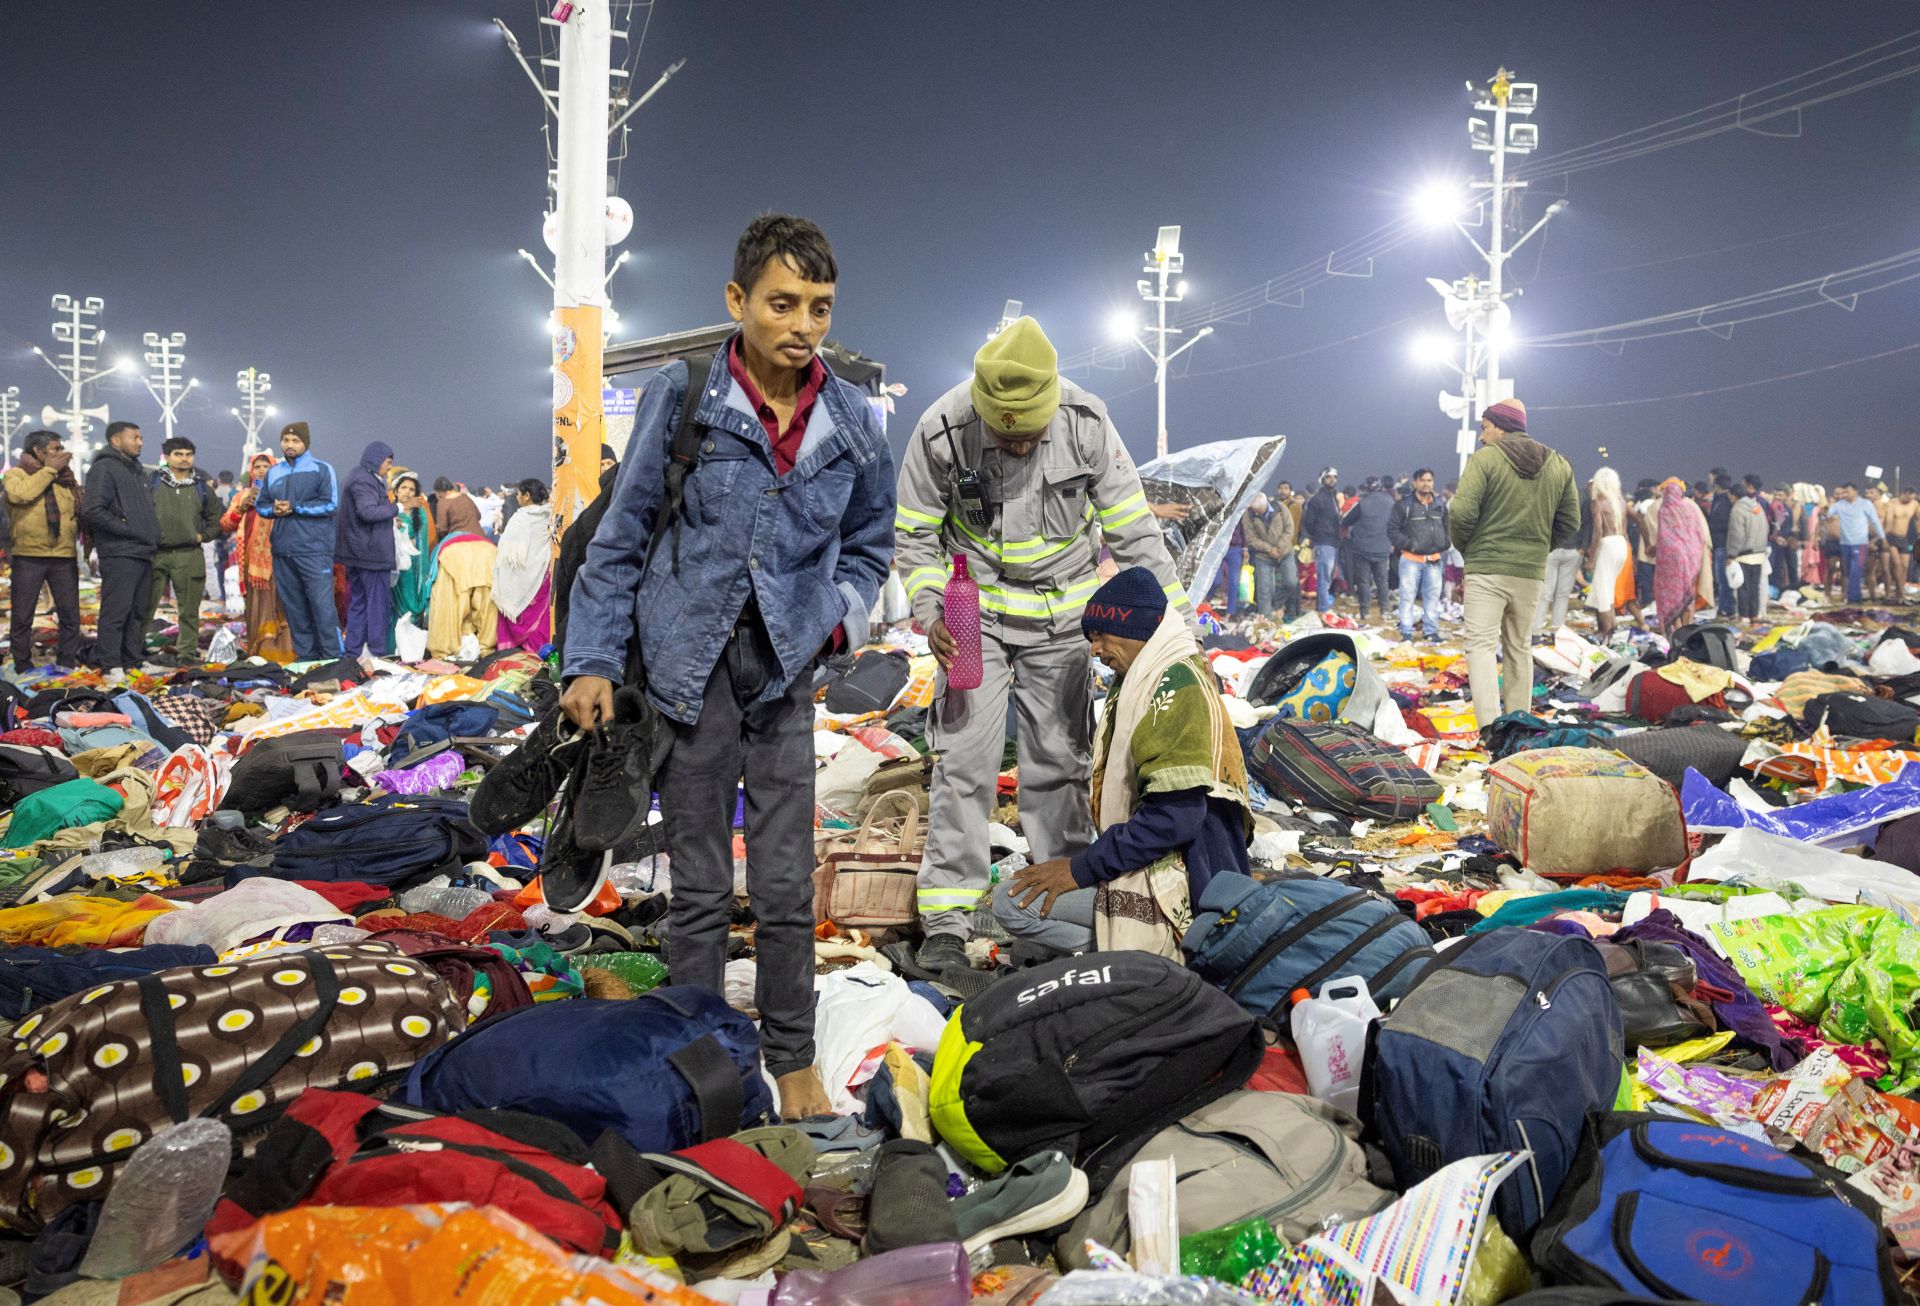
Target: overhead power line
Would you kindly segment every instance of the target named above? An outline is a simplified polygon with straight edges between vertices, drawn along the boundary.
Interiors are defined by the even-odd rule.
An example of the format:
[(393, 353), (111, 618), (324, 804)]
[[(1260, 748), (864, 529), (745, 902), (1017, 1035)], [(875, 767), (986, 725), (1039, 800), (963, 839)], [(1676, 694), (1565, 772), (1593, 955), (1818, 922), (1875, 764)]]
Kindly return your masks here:
[(1862, 296), (1876, 293), (1920, 278), (1920, 247), (1873, 262), (1722, 301), (1615, 324), (1529, 337), (1522, 342), (1529, 347), (1561, 348), (1593, 345), (1618, 353), (1627, 342), (1706, 331), (1727, 340), (1739, 325), (1825, 306), (1853, 312)]
[[(1803, 110), (1920, 72), (1920, 29), (1707, 106), (1560, 153), (1537, 158), (1515, 174), (1524, 180), (1582, 172), (1736, 130), (1758, 131), (1763, 124), (1777, 124), (1792, 115), (1793, 131), (1759, 131), (1761, 135), (1798, 136)], [(1427, 224), (1421, 217), (1410, 213), (1382, 225), (1317, 258), (1222, 299), (1191, 306), (1172, 318), (1172, 324), (1184, 331), (1224, 321), (1249, 320), (1254, 309), (1269, 305), (1303, 307), (1305, 292), (1338, 277), (1371, 277), (1374, 261), (1422, 236)], [(1122, 368), (1131, 356), (1130, 344), (1096, 346), (1061, 360), (1062, 372)]]
[(1639, 405), (1698, 397), (1778, 383), (1854, 366), (1920, 350), (1920, 341), (1868, 355), (1749, 381), (1670, 394), (1576, 404), (1534, 405), (1533, 411), (1567, 411)]

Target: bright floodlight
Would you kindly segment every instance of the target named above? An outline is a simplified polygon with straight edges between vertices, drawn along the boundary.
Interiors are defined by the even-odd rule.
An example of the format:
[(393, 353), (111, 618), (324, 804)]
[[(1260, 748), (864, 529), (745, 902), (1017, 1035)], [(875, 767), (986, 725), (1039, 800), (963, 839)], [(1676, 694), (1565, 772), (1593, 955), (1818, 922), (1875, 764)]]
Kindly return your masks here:
[(1441, 181), (1428, 184), (1416, 192), (1413, 201), (1414, 212), (1429, 226), (1437, 228), (1451, 225), (1459, 220), (1466, 206), (1462, 189), (1456, 182)]
[(1452, 338), (1436, 333), (1427, 333), (1415, 338), (1410, 351), (1415, 362), (1424, 365), (1450, 364), (1454, 361), (1456, 345)]
[(1154, 250), (1154, 255), (1169, 258), (1180, 253), (1181, 225), (1165, 225), (1159, 228)]
[(133, 374), (138, 372), (138, 364), (131, 357), (122, 357), (114, 364), (114, 370), (123, 374)]
[(1132, 311), (1122, 309), (1111, 312), (1107, 321), (1108, 334), (1116, 341), (1134, 338), (1137, 328), (1137, 319)]

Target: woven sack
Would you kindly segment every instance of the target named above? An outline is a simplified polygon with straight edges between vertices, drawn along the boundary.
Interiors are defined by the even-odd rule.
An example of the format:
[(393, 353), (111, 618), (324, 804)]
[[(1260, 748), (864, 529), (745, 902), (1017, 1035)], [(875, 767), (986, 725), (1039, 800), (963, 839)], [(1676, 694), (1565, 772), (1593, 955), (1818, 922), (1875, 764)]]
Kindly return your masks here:
[[(915, 920), (917, 884), (924, 843), (920, 813), (910, 793), (898, 789), (882, 795), (869, 812), (852, 850), (831, 852), (815, 872), (815, 920), (869, 929), (909, 924)], [(896, 831), (888, 814), (893, 812), (901, 813)]]
[(1492, 764), (1487, 771), (1488, 834), (1497, 844), (1517, 855), (1528, 869), (1548, 877), (1573, 879), (1616, 871), (1645, 872), (1680, 865), (1688, 856), (1685, 821), (1675, 789), (1643, 766), (1615, 752), (1600, 749), (1556, 748), (1522, 752)]

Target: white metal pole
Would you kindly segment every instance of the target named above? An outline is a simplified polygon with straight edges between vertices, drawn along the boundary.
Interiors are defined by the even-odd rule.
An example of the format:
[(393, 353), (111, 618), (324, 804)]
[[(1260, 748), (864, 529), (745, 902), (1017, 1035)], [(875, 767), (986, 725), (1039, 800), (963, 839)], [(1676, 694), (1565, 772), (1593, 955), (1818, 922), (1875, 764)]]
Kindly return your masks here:
[(1167, 400), (1168, 333), (1166, 311), (1169, 272), (1163, 260), (1158, 273), (1158, 316), (1156, 362), (1157, 410), (1157, 457), (1164, 458), (1168, 455)]
[(1470, 314), (1465, 321), (1465, 350), (1463, 356), (1463, 401), (1460, 430), (1456, 442), (1458, 458), (1458, 475), (1463, 476), (1469, 459), (1474, 451), (1476, 440), (1474, 422), (1477, 416), (1474, 394), (1477, 365), (1474, 352), (1473, 320)]
[(75, 300), (70, 302), (71, 346), (67, 375), (69, 383), (68, 422), (70, 436), (79, 447), (84, 460), (90, 421), (82, 411), (83, 372), (82, 345), (83, 338), (81, 301)]
[[(1508, 123), (1508, 95), (1496, 93), (1492, 165), (1491, 230), (1488, 250), (1489, 278), (1489, 302), (1497, 306), (1501, 301), (1505, 258), (1504, 213), (1506, 192), (1505, 169)], [(1486, 396), (1489, 400), (1494, 395), (1500, 372), (1500, 361), (1497, 343), (1490, 331), (1486, 347)]]
[(611, 38), (609, 6), (602, 0), (587, 0), (560, 23), (557, 124), (556, 221), (553, 448), (553, 547), (566, 527), (597, 494), (604, 421), (601, 400), (606, 269), (606, 221)]
[(16, 421), (16, 415), (19, 405), (17, 385), (0, 392), (0, 468), (11, 466), (11, 440), (27, 425), (30, 418), (23, 415)]

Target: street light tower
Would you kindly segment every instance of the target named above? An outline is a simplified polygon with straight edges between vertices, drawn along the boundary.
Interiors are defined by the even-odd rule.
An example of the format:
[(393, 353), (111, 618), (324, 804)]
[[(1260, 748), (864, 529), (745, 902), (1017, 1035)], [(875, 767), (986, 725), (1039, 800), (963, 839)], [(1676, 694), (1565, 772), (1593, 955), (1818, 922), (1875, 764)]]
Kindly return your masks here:
[[(1465, 192), (1444, 184), (1421, 201), (1435, 222), (1456, 227), (1487, 263), (1487, 276), (1461, 279), (1450, 284), (1431, 277), (1428, 281), (1446, 302), (1449, 326), (1466, 334), (1463, 362), (1454, 365), (1464, 379), (1461, 395), (1440, 394), (1441, 411), (1461, 422), (1456, 448), (1462, 470), (1476, 440), (1474, 419), (1489, 405), (1512, 396), (1514, 384), (1500, 375), (1501, 354), (1509, 343), (1511, 314), (1507, 301), (1521, 291), (1504, 289), (1504, 268), (1510, 257), (1568, 206), (1565, 199), (1556, 200), (1533, 225), (1509, 245), (1506, 236), (1509, 206), (1528, 183), (1508, 177), (1507, 155), (1532, 153), (1539, 145), (1539, 127), (1527, 120), (1538, 105), (1538, 84), (1512, 81), (1513, 74), (1502, 66), (1483, 89), (1468, 81), (1467, 89), (1477, 94), (1474, 110), (1493, 114), (1492, 120), (1469, 118), (1471, 148), (1491, 155), (1490, 179), (1473, 181)], [(1490, 218), (1487, 245), (1481, 245), (1465, 218), (1477, 226), (1483, 213)]]
[(263, 401), (272, 388), (270, 374), (250, 367), (238, 370), (236, 381), (245, 405), (244, 409), (236, 406), (229, 411), (240, 421), (246, 434), (242, 460), (243, 466), (250, 464), (254, 456), (260, 450), (259, 434), (267, 419), (277, 414), (277, 408)]
[(17, 386), (11, 386), (0, 392), (0, 467), (11, 466), (11, 441), (30, 421), (30, 415), (22, 414), (16, 418), (19, 406), (19, 390)]
[(1183, 345), (1169, 351), (1169, 337), (1181, 334), (1180, 330), (1167, 324), (1167, 305), (1184, 300), (1188, 284), (1180, 276), (1184, 269), (1184, 255), (1180, 250), (1181, 227), (1177, 224), (1159, 227), (1155, 248), (1146, 254), (1143, 270), (1147, 275), (1135, 283), (1143, 301), (1156, 306), (1156, 320), (1141, 330), (1154, 338), (1155, 344), (1152, 348), (1131, 331), (1127, 332), (1154, 363), (1157, 394), (1156, 457), (1165, 458), (1168, 452), (1167, 407), (1167, 369), (1170, 362), (1212, 332), (1212, 326), (1203, 328)]
[(173, 438), (177, 410), (189, 391), (197, 385), (197, 379), (189, 378), (182, 385), (179, 374), (184, 361), (185, 334), (177, 331), (165, 336), (149, 331), (144, 334), (145, 360), (150, 372), (143, 379), (150, 394), (161, 407), (165, 439)]
[(68, 391), (68, 404), (63, 411), (47, 405), (42, 415), (46, 424), (65, 423), (69, 433), (69, 445), (83, 468), (90, 460), (91, 450), (87, 440), (93, 417), (105, 421), (109, 410), (103, 405), (89, 410), (83, 406), (84, 388), (110, 373), (133, 370), (129, 361), (95, 369), (98, 348), (106, 333), (97, 320), (105, 301), (94, 295), (79, 299), (60, 293), (50, 299), (54, 313), (61, 315), (52, 325), (54, 340), (66, 353), (63, 363), (57, 363), (36, 345), (31, 351), (60, 376)]
[(1008, 328), (1023, 315), (1024, 309), (1023, 301), (1016, 299), (1007, 299), (1004, 304), (1002, 316), (997, 324), (988, 334), (989, 341)]

